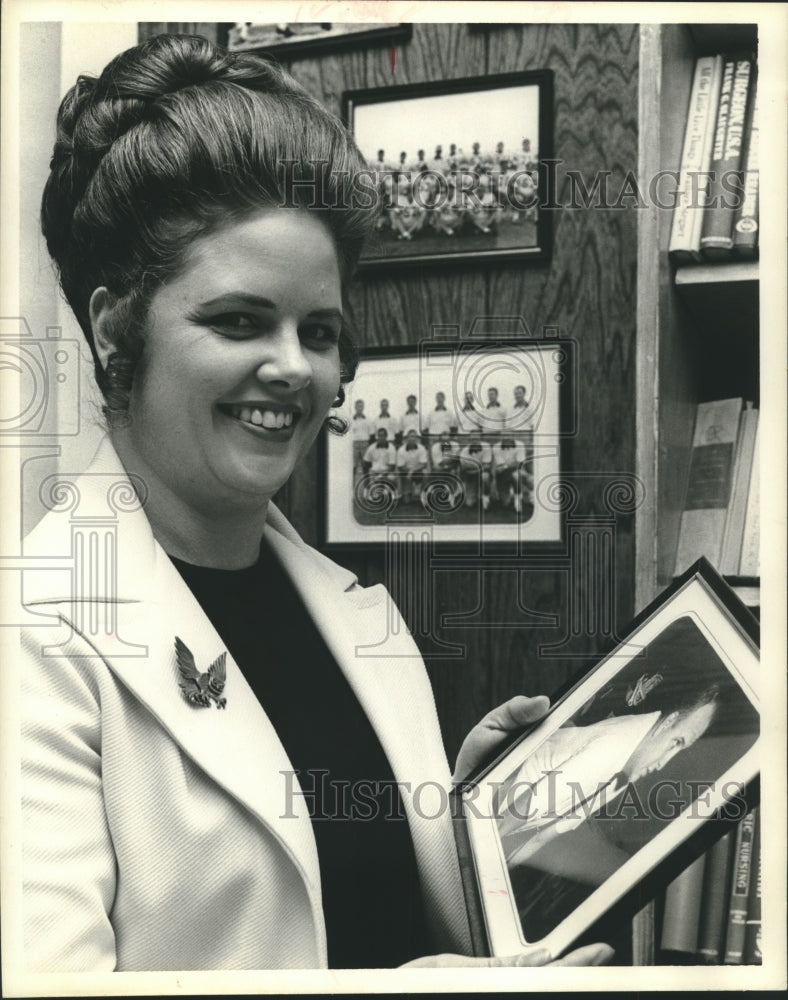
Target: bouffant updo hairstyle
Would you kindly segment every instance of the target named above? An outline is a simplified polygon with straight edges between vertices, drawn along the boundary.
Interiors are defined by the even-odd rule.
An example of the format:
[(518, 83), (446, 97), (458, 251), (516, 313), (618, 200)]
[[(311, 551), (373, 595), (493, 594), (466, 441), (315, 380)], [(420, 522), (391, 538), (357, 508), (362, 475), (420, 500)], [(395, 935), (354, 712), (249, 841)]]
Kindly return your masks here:
[[(370, 211), (348, 206), (346, 182), (366, 166), (347, 129), (277, 65), (248, 53), (230, 53), (200, 37), (161, 34), (115, 57), (97, 79), (82, 74), (60, 104), (57, 121), (57, 136), (42, 204), (42, 229), (65, 295), (90, 345), (108, 420), (127, 412), (134, 372), (144, 349), (145, 321), (153, 292), (179, 267), (182, 256), (194, 239), (263, 207), (287, 204), (309, 209), (318, 193), (320, 215), (332, 235), (345, 284), (355, 266), (370, 225)], [(89, 318), (90, 295), (103, 285), (116, 297), (111, 336), (115, 350), (104, 370), (99, 360)], [(358, 359), (348, 331), (343, 329), (339, 344), (342, 383), (352, 380)]]

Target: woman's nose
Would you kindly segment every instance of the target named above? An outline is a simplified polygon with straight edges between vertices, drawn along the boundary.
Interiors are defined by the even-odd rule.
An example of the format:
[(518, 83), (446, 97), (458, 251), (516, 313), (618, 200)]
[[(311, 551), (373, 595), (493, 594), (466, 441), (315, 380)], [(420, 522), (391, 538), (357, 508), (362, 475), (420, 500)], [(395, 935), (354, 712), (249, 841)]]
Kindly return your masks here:
[(261, 381), (276, 384), (294, 391), (305, 387), (311, 380), (312, 368), (300, 338), (296, 327), (287, 325), (281, 328), (265, 339), (265, 355), (257, 370), (257, 376)]

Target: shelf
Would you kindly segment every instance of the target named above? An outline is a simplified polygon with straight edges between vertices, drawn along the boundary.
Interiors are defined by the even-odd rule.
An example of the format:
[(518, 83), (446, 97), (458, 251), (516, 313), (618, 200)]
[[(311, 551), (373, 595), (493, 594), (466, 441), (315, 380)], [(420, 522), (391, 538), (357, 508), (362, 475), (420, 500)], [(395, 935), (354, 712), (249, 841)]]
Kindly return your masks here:
[[(717, 285), (730, 283), (751, 282), (757, 283), (759, 279), (759, 261), (736, 261), (731, 262), (691, 265), (677, 268), (674, 279), (676, 286), (705, 285)], [(737, 295), (741, 292), (738, 288)]]
[(759, 618), (760, 605), (760, 578), (753, 577), (725, 576), (724, 579), (739, 598), (750, 610), (756, 618)]
[[(654, 227), (644, 215), (639, 228), (638, 267), (638, 340), (636, 417), (637, 439), (637, 472), (652, 502), (638, 509), (635, 526), (637, 604), (644, 604), (672, 580), (693, 450), (693, 430), (699, 402), (733, 398), (759, 403), (759, 259), (720, 259), (677, 267), (669, 257), (671, 214), (663, 213)], [(679, 169), (683, 149), (685, 121), (698, 56), (757, 51), (757, 24), (703, 24), (642, 25), (641, 34), (638, 170), (643, 177)], [(636, 916), (633, 926), (633, 963), (643, 965), (702, 965), (700, 957), (660, 951), (662, 910), (657, 899)], [(757, 620), (760, 616), (760, 579), (725, 575), (726, 582)]]

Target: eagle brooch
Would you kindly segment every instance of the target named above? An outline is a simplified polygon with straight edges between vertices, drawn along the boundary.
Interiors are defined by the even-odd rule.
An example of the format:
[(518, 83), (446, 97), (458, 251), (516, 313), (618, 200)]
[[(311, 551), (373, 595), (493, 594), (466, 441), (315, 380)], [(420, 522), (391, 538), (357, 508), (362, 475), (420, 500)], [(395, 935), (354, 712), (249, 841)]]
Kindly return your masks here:
[(184, 696), (190, 704), (200, 707), (210, 707), (213, 701), (219, 710), (226, 707), (227, 699), (223, 696), (226, 680), (226, 652), (221, 653), (203, 674), (198, 670), (192, 653), (183, 641), (175, 636), (175, 647), (177, 663), (180, 674), (179, 685)]

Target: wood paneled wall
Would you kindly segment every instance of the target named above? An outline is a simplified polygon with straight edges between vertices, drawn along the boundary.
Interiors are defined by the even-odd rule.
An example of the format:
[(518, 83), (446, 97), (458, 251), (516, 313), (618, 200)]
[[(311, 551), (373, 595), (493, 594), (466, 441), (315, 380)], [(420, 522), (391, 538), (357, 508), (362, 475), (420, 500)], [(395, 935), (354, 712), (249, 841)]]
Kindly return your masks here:
[[(534, 335), (548, 325), (577, 341), (576, 435), (571, 444), (571, 468), (578, 476), (581, 512), (603, 512), (602, 491), (610, 473), (634, 471), (636, 209), (564, 208), (555, 212), (553, 261), (544, 265), (497, 264), (474, 270), (420, 268), (358, 278), (350, 293), (351, 316), (363, 345), (415, 344), (435, 324), (458, 324), (465, 335), (474, 317), (521, 315)], [(626, 173), (637, 169), (637, 105), (638, 29), (636, 25), (504, 25), (473, 32), (464, 24), (415, 24), (411, 41), (396, 47), (393, 71), (390, 48), (382, 47), (294, 61), (288, 66), (293, 75), (331, 109), (339, 114), (343, 90), (542, 68), (554, 70), (554, 155), (560, 160), (558, 202), (569, 201), (566, 169), (579, 170), (589, 186), (597, 170), (611, 170), (610, 189), (616, 193)], [(558, 656), (539, 655), (539, 646), (558, 643), (569, 628), (569, 578), (561, 559), (554, 569), (530, 567), (527, 555), (508, 570), (482, 574), (466, 567), (462, 572), (424, 570), (422, 583), (391, 573), (382, 553), (361, 553), (343, 559), (364, 583), (387, 582), (422, 646), (433, 684), (450, 760), (470, 727), (486, 711), (515, 693), (553, 693), (576, 671), (595, 641), (582, 635), (571, 640)], [(319, 477), (316, 451), (279, 499), (308, 542), (317, 542)], [(634, 547), (631, 518), (620, 517), (616, 525), (615, 618), (622, 627), (633, 614)], [(461, 645), (461, 654), (442, 658), (433, 638), (419, 636), (414, 589), (424, 596), (430, 616), (470, 614), (482, 605), (470, 628), (439, 628), (439, 641)], [(165, 30), (193, 31), (215, 36), (214, 25), (141, 24), (142, 37)]]

